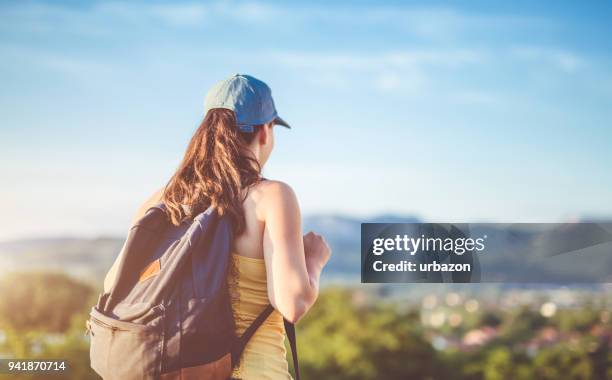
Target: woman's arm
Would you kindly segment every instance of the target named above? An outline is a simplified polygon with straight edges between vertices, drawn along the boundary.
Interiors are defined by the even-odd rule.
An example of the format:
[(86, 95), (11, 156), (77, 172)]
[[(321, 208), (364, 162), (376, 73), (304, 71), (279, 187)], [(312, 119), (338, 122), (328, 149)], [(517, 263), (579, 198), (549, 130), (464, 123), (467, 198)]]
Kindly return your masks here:
[(281, 182), (271, 181), (265, 185), (263, 201), (264, 219), (265, 223), (263, 245), (267, 274), (268, 292), (271, 304), (289, 321), (295, 322), (301, 318), (315, 302), (318, 295), (320, 273), (330, 256), (330, 250), (323, 238), (313, 233), (302, 236), (301, 218), (299, 206), (293, 190), (287, 185)]

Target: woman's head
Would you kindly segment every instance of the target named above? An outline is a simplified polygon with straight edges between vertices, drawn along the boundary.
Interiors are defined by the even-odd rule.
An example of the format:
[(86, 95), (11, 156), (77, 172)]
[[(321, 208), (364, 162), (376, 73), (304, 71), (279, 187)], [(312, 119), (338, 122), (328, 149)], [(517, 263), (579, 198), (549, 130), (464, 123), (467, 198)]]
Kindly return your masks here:
[(229, 109), (217, 108), (208, 111), (204, 119), (190, 141), (181, 164), (165, 188), (163, 199), (173, 224), (179, 224), (184, 218), (196, 215), (212, 205), (217, 208), (218, 212), (231, 218), (235, 233), (241, 233), (244, 227), (244, 219), (242, 207), (246, 189), (261, 180), (261, 169), (269, 157), (274, 145), (273, 122), (253, 126), (250, 132), (243, 132), (237, 127), (235, 113)]
[(205, 101), (205, 117), (189, 143), (186, 153), (179, 167), (165, 188), (163, 199), (173, 224), (178, 224), (187, 217), (194, 216), (213, 205), (221, 215), (227, 215), (231, 218), (234, 232), (239, 234), (243, 231), (245, 223), (242, 206), (247, 189), (261, 180), (261, 169), (268, 159), (274, 146), (273, 125), (278, 124), (289, 128), (288, 124), (278, 116), (269, 86), (263, 82), (251, 76), (237, 74), (215, 84), (208, 92)]

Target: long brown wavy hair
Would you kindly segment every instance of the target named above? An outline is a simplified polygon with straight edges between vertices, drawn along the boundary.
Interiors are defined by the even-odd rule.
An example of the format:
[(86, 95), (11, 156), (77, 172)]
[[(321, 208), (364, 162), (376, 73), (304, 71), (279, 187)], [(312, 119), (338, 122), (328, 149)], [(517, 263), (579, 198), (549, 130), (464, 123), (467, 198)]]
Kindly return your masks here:
[(225, 109), (213, 109), (209, 111), (191, 139), (183, 159), (178, 168), (165, 187), (162, 200), (167, 209), (168, 215), (174, 225), (178, 225), (186, 218), (192, 217), (204, 211), (210, 206), (214, 206), (220, 215), (229, 215), (234, 233), (239, 236), (245, 229), (245, 220), (242, 205), (246, 196), (248, 188), (261, 180), (261, 168), (258, 161), (248, 152), (247, 147), (255, 138), (261, 126), (257, 126), (252, 133), (241, 132), (237, 127), (234, 111)]

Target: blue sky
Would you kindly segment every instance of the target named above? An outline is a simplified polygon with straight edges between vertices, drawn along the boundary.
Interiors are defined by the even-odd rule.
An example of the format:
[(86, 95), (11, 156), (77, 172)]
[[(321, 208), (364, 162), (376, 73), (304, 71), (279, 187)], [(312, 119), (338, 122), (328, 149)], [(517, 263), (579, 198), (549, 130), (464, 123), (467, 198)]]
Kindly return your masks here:
[(612, 79), (610, 9), (604, 5), (557, 2), (466, 2), (310, 2), (306, 4), (283, 2), (46, 2), (11, 1), (0, 3), (0, 207), (3, 211), (0, 239), (39, 235), (123, 233), (137, 205), (170, 177), (201, 117), (205, 92), (216, 81), (237, 72), (255, 75), (271, 85), (280, 114), (294, 126), (293, 131), (277, 130), (277, 148), (265, 170), (266, 176), (290, 183), (298, 193), (304, 214), (335, 212), (362, 217), (389, 212), (414, 215), (434, 221), (559, 221), (582, 216), (612, 216)]

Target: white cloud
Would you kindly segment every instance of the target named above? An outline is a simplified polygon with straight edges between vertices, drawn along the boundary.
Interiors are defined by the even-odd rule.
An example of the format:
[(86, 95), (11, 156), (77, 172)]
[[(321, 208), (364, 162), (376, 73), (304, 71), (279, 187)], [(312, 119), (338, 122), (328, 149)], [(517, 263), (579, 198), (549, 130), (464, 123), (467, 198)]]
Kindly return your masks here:
[[(422, 95), (429, 85), (439, 82), (434, 74), (443, 71), (474, 67), (478, 67), (489, 60), (485, 51), (465, 49), (436, 49), (432, 48), (372, 53), (348, 52), (302, 52), (296, 51), (274, 52), (267, 53), (266, 57), (272, 57), (272, 61), (281, 66), (293, 70), (301, 70), (308, 73), (314, 78), (320, 78), (315, 82), (310, 82), (325, 88), (348, 88), (351, 84), (358, 83), (383, 93), (400, 93), (404, 95)], [(351, 79), (357, 75), (361, 79), (356, 82)]]
[(419, 67), (427, 65), (436, 66), (455, 67), (481, 63), (485, 61), (486, 57), (483, 51), (466, 49), (416, 49), (412, 50), (360, 53), (348, 52), (308, 52), (290, 51), (269, 53), (273, 61), (296, 68), (321, 69), (364, 70), (383, 69), (381, 68), (397, 69)]
[(512, 28), (546, 24), (543, 20), (537, 20), (533, 18), (494, 14), (484, 15), (466, 12), (446, 7), (391, 7), (386, 6), (365, 9), (354, 8), (346, 10), (340, 14), (336, 15), (341, 21), (353, 20), (357, 23), (391, 25), (412, 35), (427, 39), (440, 40), (454, 40), (469, 32), (478, 32), (484, 30), (507, 30)]
[(398, 30), (413, 36), (428, 39), (456, 39), (464, 33), (485, 30), (503, 30), (531, 25), (544, 25), (545, 20), (504, 15), (487, 15), (465, 12), (452, 8), (443, 7), (337, 6), (332, 4), (318, 5), (273, 4), (255, 1), (178, 2), (113, 2), (97, 2), (77, 7), (72, 7), (56, 3), (29, 3), (6, 7), (0, 17), (2, 21), (16, 27), (21, 24), (23, 30), (33, 30), (40, 26), (40, 22), (50, 22), (52, 28), (72, 28), (76, 26), (83, 29), (89, 28), (98, 33), (105, 28), (110, 30), (108, 21), (116, 22), (120, 21), (127, 22), (131, 25), (152, 24), (197, 28), (207, 23), (214, 23), (231, 20), (261, 25), (291, 27), (321, 22), (336, 26), (340, 25), (361, 27), (376, 25)]
[(413, 94), (412, 95), (422, 94), (422, 92), (430, 81), (427, 75), (416, 69), (400, 72), (382, 72), (375, 77), (374, 86), (378, 91), (386, 93), (396, 93), (400, 92), (405, 95)]
[(392, 91), (396, 90), (402, 86), (402, 80), (401, 76), (396, 73), (390, 72), (386, 72), (379, 75), (376, 81), (376, 87), (383, 91)]
[(150, 9), (151, 14), (155, 16), (169, 24), (179, 26), (194, 26), (200, 24), (204, 21), (210, 10), (207, 5), (201, 4), (153, 4)]
[(559, 48), (544, 46), (515, 46), (510, 49), (510, 53), (513, 58), (520, 60), (548, 65), (552, 65), (561, 70), (568, 73), (573, 73), (584, 68), (588, 65), (587, 60), (574, 52)]
[(452, 99), (462, 103), (473, 105), (491, 106), (496, 105), (501, 103), (500, 99), (501, 95), (496, 93), (491, 92), (482, 90), (471, 90), (462, 90), (458, 91), (453, 94)]

